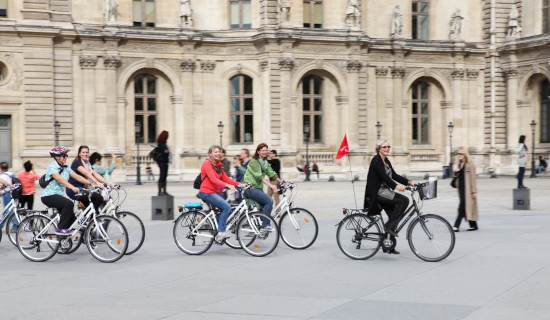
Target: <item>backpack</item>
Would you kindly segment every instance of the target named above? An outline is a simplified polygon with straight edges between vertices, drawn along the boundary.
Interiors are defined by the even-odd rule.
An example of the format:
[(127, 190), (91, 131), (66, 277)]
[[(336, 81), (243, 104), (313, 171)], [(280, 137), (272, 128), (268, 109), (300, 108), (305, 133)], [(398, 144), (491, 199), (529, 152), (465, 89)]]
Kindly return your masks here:
[[(12, 198), (14, 199), (19, 199), (22, 193), (22, 188), (15, 189), (17, 190), (12, 191)], [(12, 177), (12, 184), (21, 184), (21, 182), (17, 177), (13, 176)]]
[(162, 154), (162, 153), (159, 147), (157, 145), (148, 155), (153, 161), (157, 162), (159, 161)]
[[(53, 177), (50, 177), (50, 179), (46, 180), (46, 174), (45, 174), (40, 177), (39, 182), (40, 187), (45, 188), (46, 188), (53, 179)], [(60, 171), (59, 169), (59, 174), (61, 174), (64, 168), (64, 166), (61, 166)]]
[(198, 190), (199, 189), (200, 189), (203, 179), (201, 177), (201, 173), (199, 173), (197, 177), (195, 179), (193, 183), (193, 188)]

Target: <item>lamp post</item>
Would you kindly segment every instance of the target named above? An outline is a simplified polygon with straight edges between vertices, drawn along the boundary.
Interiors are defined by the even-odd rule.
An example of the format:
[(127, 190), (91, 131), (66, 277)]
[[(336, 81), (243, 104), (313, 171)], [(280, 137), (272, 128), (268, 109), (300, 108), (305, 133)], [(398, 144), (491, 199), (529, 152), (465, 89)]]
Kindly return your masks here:
[(140, 123), (139, 121), (135, 123), (135, 131), (137, 150), (137, 166), (136, 171), (137, 169), (137, 174), (136, 185), (142, 185), (141, 179), (140, 168), (140, 163), (139, 148), (141, 128), (141, 121)]
[(306, 166), (304, 171), (306, 176), (304, 181), (310, 181), (310, 174), (309, 159), (308, 148), (310, 137), (310, 128), (309, 123), (306, 123), (304, 126), (303, 130), (305, 135), (306, 149)]
[(380, 139), (381, 132), (382, 128), (382, 125), (378, 120), (376, 125), (375, 125), (377, 132), (377, 140)]
[(453, 157), (452, 144), (452, 135), (454, 127), (454, 125), (451, 120), (448, 125), (449, 138), (450, 142), (450, 149), (449, 168), (449, 177), (451, 176), (453, 168), (453, 160), (452, 155)]
[(536, 124), (535, 120), (532, 120), (530, 124), (531, 129), (532, 133), (532, 158), (531, 163), (532, 171), (530, 177), (531, 178), (536, 178), (535, 165), (535, 136)]
[(222, 145), (222, 137), (224, 125), (222, 121), (219, 121), (218, 125), (217, 126), (220, 137), (220, 148)]
[(59, 140), (60, 128), (61, 124), (56, 120), (54, 123), (55, 142), (55, 145), (58, 146), (59, 144)]

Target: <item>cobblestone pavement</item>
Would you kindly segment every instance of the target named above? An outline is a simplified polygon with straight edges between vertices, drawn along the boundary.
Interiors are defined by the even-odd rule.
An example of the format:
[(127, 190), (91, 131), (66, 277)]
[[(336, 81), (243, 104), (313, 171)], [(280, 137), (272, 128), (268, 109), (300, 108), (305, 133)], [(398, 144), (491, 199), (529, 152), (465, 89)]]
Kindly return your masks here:
[[(342, 218), (341, 207), (355, 207), (351, 182), (323, 182), (299, 183), (296, 204), (313, 211), (319, 222), (319, 237), (312, 247), (302, 251), (289, 249), (282, 241), (272, 254), (263, 258), (254, 258), (239, 250), (215, 245), (202, 256), (189, 256), (178, 250), (172, 238), (172, 221), (151, 221), (151, 195), (156, 192), (155, 184), (125, 185), (129, 195), (122, 208), (138, 213), (146, 223), (147, 237), (141, 250), (112, 264), (104, 264), (93, 259), (84, 246), (71, 255), (57, 255), (47, 262), (35, 263), (26, 260), (9, 242), (4, 233), (0, 247), (0, 300), (2, 304), (0, 319), (312, 319), (490, 319), (548, 319), (550, 312), (550, 251), (548, 247), (550, 240), (550, 178), (526, 179), (525, 183), (531, 190), (531, 211), (512, 211), (512, 190), (516, 181), (511, 178), (479, 179), (480, 230), (466, 233), (466, 224), (457, 235), (456, 247), (450, 257), (440, 263), (428, 263), (420, 260), (409, 250), (404, 234), (400, 236), (397, 248), (402, 255), (388, 255), (381, 252), (367, 261), (352, 261), (341, 253), (335, 241), (336, 223)], [(458, 203), (456, 191), (449, 186), (450, 180), (439, 180), (439, 198), (424, 202), (424, 211), (440, 214), (450, 221), (454, 220)], [(168, 191), (175, 194), (175, 205), (194, 200), (195, 191), (189, 183), (175, 183), (168, 186)], [(355, 184), (358, 203), (362, 205), (364, 180)]]

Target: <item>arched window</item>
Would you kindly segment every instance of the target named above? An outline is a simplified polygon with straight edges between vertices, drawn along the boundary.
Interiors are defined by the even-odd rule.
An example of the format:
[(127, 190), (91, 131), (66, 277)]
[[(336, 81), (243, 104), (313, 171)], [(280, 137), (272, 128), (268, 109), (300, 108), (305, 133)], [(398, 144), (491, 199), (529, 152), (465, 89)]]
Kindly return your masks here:
[(412, 39), (427, 40), (429, 39), (429, 0), (412, 0)]
[(309, 142), (320, 142), (322, 138), (323, 94), (323, 78), (313, 75), (303, 77), (302, 84), (302, 98), (303, 106), (302, 104), (303, 116), (303, 127), (310, 126), (310, 137)]
[(133, 26), (150, 27), (155, 27), (155, 0), (133, 0)]
[(251, 0), (230, 0), (230, 29), (251, 29)]
[(545, 33), (550, 33), (550, 0), (543, 0), (542, 11), (542, 32)]
[(135, 123), (140, 123), (141, 132), (137, 133), (138, 142), (145, 143), (156, 143), (157, 129), (158, 110), (157, 101), (157, 80), (154, 76), (146, 74), (140, 74), (134, 78), (134, 95), (135, 117)]
[(540, 95), (541, 107), (541, 135), (540, 142), (550, 142), (550, 83), (548, 79), (543, 80), (541, 83)]
[(429, 85), (421, 80), (412, 84), (412, 144), (429, 144)]
[(239, 75), (230, 79), (230, 113), (232, 124), (232, 140), (236, 143), (253, 143), (253, 79), (245, 75)]
[(323, 22), (323, 5), (322, 0), (304, 0), (303, 5), (303, 26), (306, 28), (322, 28)]

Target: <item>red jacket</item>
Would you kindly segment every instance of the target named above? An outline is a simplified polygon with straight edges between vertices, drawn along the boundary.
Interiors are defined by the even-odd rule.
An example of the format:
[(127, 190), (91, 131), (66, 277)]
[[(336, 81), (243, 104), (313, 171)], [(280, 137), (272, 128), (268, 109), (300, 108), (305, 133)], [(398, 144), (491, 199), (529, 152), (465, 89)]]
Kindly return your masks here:
[(226, 173), (223, 170), (223, 163), (218, 160), (216, 164), (222, 168), (220, 173), (217, 173), (212, 164), (210, 160), (205, 160), (201, 167), (201, 176), (202, 182), (199, 191), (205, 193), (213, 193), (220, 194), (224, 188), (226, 184), (230, 184), (235, 186), (239, 185), (239, 182), (235, 181), (228, 177)]

